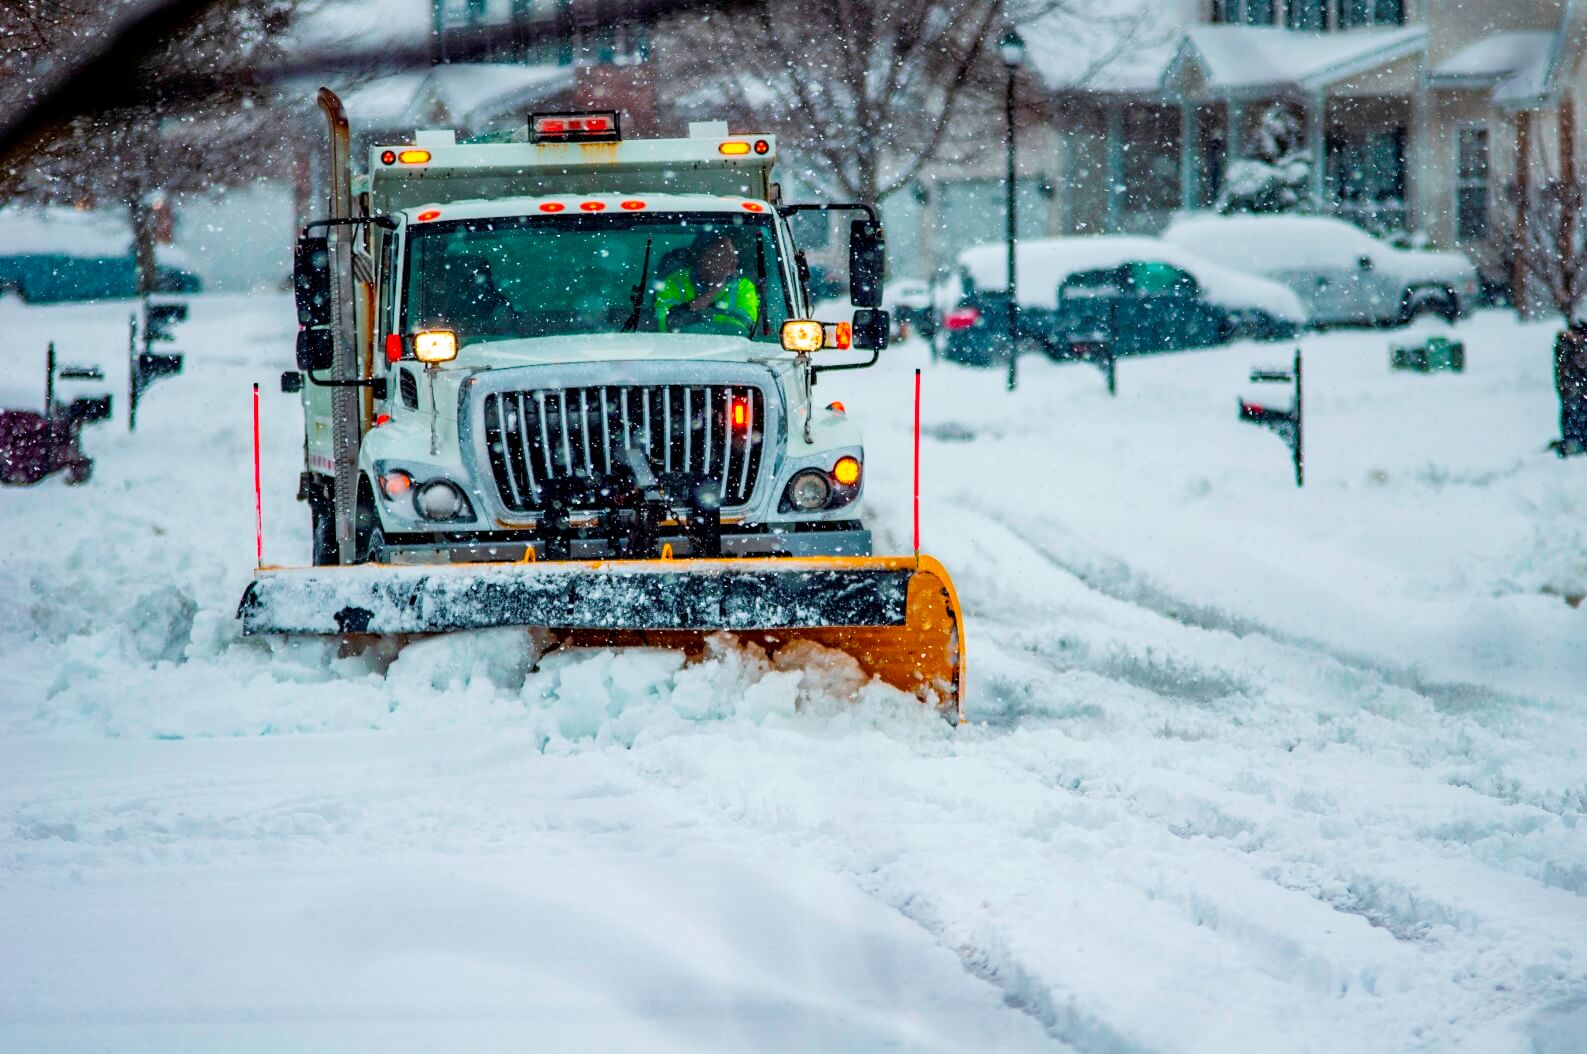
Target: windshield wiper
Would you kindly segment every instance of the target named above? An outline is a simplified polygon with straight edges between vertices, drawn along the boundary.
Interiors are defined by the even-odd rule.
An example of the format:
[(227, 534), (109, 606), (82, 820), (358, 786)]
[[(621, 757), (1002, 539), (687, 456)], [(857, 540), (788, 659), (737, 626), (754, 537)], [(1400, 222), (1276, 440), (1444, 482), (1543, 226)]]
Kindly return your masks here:
[(625, 333), (637, 331), (642, 309), (648, 278), (648, 271), (653, 242), (653, 238), (647, 240), (639, 283), (633, 287), (633, 297), (632, 310), (620, 331)]
[[(757, 235), (756, 241), (757, 255), (757, 311), (763, 335), (770, 335), (769, 316), (766, 311), (767, 268), (765, 254), (765, 244), (763, 238)], [(751, 336), (755, 327), (752, 325)]]

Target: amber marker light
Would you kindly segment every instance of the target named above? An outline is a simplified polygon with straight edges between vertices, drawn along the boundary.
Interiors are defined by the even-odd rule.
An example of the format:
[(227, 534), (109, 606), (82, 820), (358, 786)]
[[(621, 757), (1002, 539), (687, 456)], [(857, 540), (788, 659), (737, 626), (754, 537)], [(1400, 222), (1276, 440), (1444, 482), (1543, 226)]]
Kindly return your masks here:
[(741, 205), (745, 210), (754, 213), (759, 213), (764, 212), (764, 206), (755, 202), (745, 202)]
[(783, 323), (780, 334), (782, 347), (786, 350), (802, 353), (817, 352), (824, 346), (825, 340), (824, 325), (818, 321), (810, 320), (790, 320)]
[(606, 205), (603, 201), (585, 201), (580, 204), (580, 209), (587, 212), (597, 212), (606, 210)]
[(645, 202), (638, 200), (626, 200), (621, 202), (620, 206), (623, 210), (632, 211), (641, 210), (645, 208)]
[(450, 361), (456, 358), (458, 351), (457, 336), (453, 331), (437, 330), (416, 333), (413, 338), (415, 358), (427, 364), (435, 364)]
[(547, 213), (556, 213), (564, 211), (565, 207), (561, 202), (546, 202), (539, 206), (540, 211)]
[(423, 149), (405, 149), (398, 154), (398, 160), (405, 164), (421, 164), (428, 163), (431, 159), (431, 152)]
[(846, 456), (837, 460), (832, 471), (832, 477), (839, 484), (845, 486), (852, 486), (858, 482), (861, 472), (860, 462), (854, 457)]
[(440, 210), (432, 210), (421, 211), (416, 217), (416, 222), (428, 222), (439, 218), (441, 214)]
[(734, 156), (739, 156), (748, 154), (751, 148), (749, 142), (739, 141), (725, 141), (719, 145), (719, 150), (723, 155)]

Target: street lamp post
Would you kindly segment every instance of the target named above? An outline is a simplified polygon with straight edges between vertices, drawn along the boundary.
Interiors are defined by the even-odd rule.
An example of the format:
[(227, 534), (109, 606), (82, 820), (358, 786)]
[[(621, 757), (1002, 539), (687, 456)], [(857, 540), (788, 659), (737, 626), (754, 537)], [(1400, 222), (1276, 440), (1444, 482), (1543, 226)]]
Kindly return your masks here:
[(997, 45), (1007, 72), (1005, 100), (1006, 136), (1006, 228), (1008, 295), (1007, 322), (1008, 358), (1007, 389), (1012, 391), (1016, 389), (1019, 342), (1017, 335), (1018, 316), (1016, 258), (1016, 164), (1014, 107), (1016, 74), (1024, 57), (1025, 43), (1015, 28), (1009, 25)]

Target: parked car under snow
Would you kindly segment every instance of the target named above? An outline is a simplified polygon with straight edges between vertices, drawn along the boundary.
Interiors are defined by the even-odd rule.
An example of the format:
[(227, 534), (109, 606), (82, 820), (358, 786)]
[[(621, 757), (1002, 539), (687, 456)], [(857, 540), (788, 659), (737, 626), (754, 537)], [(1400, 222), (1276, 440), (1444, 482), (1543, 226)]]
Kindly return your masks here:
[[(130, 226), (121, 216), (62, 208), (29, 209), (9, 208), (0, 211), (0, 294), (14, 293), (26, 302), (41, 303), (131, 298), (139, 295)], [(200, 278), (187, 268), (187, 256), (171, 246), (157, 245), (155, 291), (169, 293), (194, 293), (202, 289)]]
[[(1147, 237), (1087, 236), (1034, 239), (1018, 243), (1019, 336), (1022, 353), (1039, 349), (1056, 358), (1069, 357), (1071, 339), (1105, 330), (1117, 355), (1139, 354), (1215, 345), (1234, 339), (1282, 339), (1293, 335), (1307, 319), (1300, 299), (1283, 285), (1214, 264), (1182, 248)], [(954, 307), (944, 314), (945, 357), (968, 364), (986, 365), (1005, 360), (1007, 297), (1005, 246), (990, 243), (960, 253), (960, 294)]]
[(1283, 215), (1195, 215), (1177, 219), (1162, 238), (1222, 265), (1281, 282), (1303, 299), (1313, 325), (1352, 324), (1403, 324), (1422, 314), (1435, 314), (1452, 321), (1474, 309), (1479, 292), (1477, 269), (1469, 258), (1460, 253), (1400, 249), (1379, 240), (1349, 222), (1331, 217)]

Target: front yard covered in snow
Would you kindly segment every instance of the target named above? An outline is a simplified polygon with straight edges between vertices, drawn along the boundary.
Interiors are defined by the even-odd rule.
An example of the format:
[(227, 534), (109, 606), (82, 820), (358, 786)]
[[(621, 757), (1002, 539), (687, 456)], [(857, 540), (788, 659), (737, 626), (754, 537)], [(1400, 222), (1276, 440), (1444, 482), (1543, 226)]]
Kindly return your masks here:
[[(1582, 1051), (1587, 1039), (1587, 458), (1561, 462), (1543, 448), (1557, 434), (1549, 328), (1486, 312), (1454, 328), (1468, 349), (1466, 374), (1391, 373), (1388, 345), (1448, 327), (1306, 335), (1307, 487), (1297, 490), (1280, 440), (1236, 419), (1251, 366), (1286, 364), (1289, 345), (1249, 345), (1121, 362), (1117, 400), (1092, 368), (1027, 359), (1011, 396), (1000, 373), (935, 364), (918, 341), (887, 351), (878, 369), (821, 378), (822, 402), (840, 398), (867, 431), (867, 488), (879, 552), (908, 547), (912, 370), (925, 369), (924, 542), (953, 571), (969, 613), (970, 725), (957, 729), (829, 656), (768, 657), (723, 640), (699, 663), (666, 652), (560, 654), (532, 669), (526, 636), (503, 630), (421, 642), (396, 657), (238, 638), (234, 608), (253, 567), (250, 383), (264, 387), (266, 561), (306, 561), (308, 513), (293, 500), (303, 441), (296, 399), (274, 391), (293, 354), (287, 298), (198, 296), (180, 341), (188, 372), (153, 389), (130, 436), (121, 417), (86, 432), (94, 480), (0, 492), (0, 1049), (30, 1050), (644, 1049), (649, 1050)], [(6, 406), (36, 406), (46, 345), (106, 368), (111, 392), (124, 392), (126, 304), (31, 308), (5, 300)]]

